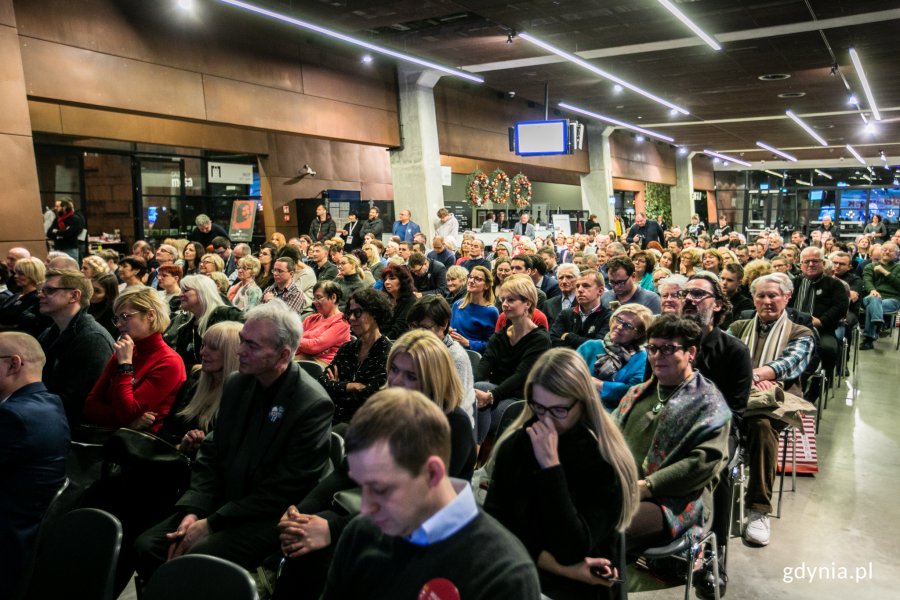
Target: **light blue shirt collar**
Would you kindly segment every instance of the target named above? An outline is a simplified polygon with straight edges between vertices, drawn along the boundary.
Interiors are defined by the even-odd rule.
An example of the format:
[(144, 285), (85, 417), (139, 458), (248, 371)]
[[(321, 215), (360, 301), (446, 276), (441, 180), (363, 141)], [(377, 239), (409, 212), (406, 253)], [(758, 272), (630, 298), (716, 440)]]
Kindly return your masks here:
[(406, 538), (410, 543), (421, 546), (426, 546), (440, 542), (452, 536), (478, 516), (478, 508), (469, 483), (459, 479), (450, 479), (457, 496), (451, 502), (425, 521)]

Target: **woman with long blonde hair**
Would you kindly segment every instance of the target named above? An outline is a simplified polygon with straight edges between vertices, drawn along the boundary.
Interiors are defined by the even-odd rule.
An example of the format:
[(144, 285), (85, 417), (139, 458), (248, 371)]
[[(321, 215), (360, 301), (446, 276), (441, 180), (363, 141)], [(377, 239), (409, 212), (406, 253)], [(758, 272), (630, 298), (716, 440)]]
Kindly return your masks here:
[(589, 584), (610, 585), (609, 578), (614, 574), (607, 563), (602, 576), (590, 575), (589, 557), (611, 557), (619, 533), (625, 530), (639, 504), (638, 473), (633, 456), (621, 432), (601, 405), (585, 362), (571, 349), (557, 348), (545, 353), (530, 371), (525, 387), (525, 405), (519, 417), (502, 433), (489, 462), (491, 481), (484, 508), (522, 541), (536, 561), (541, 576), (542, 592), (553, 597), (596, 598), (596, 588)]
[(494, 306), (494, 299), (493, 278), (490, 270), (484, 266), (476, 265), (467, 276), (466, 291), (462, 298), (453, 303), (452, 307), (451, 328), (450, 333), (451, 337), (465, 348), (478, 352), (483, 352), (495, 328), (499, 313), (498, 309)]

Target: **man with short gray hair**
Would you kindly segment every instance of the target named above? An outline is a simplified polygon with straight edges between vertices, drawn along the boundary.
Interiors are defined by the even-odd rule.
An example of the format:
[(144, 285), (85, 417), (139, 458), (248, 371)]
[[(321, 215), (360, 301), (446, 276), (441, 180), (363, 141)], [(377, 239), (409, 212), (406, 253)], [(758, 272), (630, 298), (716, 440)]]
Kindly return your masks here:
[(190, 235), (189, 240), (198, 242), (202, 245), (204, 249), (211, 245), (212, 241), (215, 237), (222, 236), (229, 240), (227, 231), (222, 227), (217, 224), (213, 223), (209, 216), (205, 214), (199, 214), (195, 220), (196, 227)]
[(239, 371), (225, 381), (214, 435), (204, 440), (194, 466), (190, 488), (176, 504), (176, 513), (140, 536), (134, 548), (138, 574), (146, 581), (167, 559), (191, 553), (208, 554), (225, 558), (251, 570), (261, 563), (278, 543), (274, 526), (286, 506), (299, 502), (314, 488), (325, 471), (329, 456), (333, 405), (324, 389), (293, 360), (302, 334), (302, 324), (299, 316), (277, 298), (247, 311), (238, 349)]

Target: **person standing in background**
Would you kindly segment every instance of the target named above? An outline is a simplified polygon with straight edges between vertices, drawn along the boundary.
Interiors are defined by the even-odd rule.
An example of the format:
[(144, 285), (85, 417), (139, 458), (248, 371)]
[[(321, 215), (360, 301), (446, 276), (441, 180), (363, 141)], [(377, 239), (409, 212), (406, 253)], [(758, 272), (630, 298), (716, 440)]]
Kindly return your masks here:
[(318, 242), (323, 242), (336, 236), (336, 224), (328, 213), (324, 204), (319, 204), (316, 209), (316, 217), (310, 225), (309, 234), (313, 241)]
[(55, 202), (53, 210), (56, 216), (47, 230), (47, 239), (53, 243), (53, 250), (64, 252), (80, 263), (81, 255), (81, 239), (84, 228), (84, 221), (82, 217), (75, 213), (73, 202), (68, 198), (61, 198)]

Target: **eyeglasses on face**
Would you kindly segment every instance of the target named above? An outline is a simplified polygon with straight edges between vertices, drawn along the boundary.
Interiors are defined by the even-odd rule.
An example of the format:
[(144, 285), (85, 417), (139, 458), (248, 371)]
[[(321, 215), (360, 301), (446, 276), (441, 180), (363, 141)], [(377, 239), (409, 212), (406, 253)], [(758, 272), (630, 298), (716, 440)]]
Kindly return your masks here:
[(626, 285), (630, 280), (631, 279), (616, 280), (610, 279), (609, 282), (613, 287), (616, 287)]
[(70, 291), (74, 290), (74, 288), (68, 287), (55, 287), (44, 284), (38, 289), (38, 293), (47, 296), (49, 296), (59, 291), (65, 290)]
[(484, 277), (480, 277), (472, 275), (468, 275), (468, 279), (475, 282), (484, 283), (485, 281)]
[(648, 355), (652, 356), (658, 354), (665, 356), (669, 356), (673, 354), (678, 350), (682, 350), (686, 347), (682, 345), (674, 344), (667, 344), (659, 346), (651, 344), (647, 344), (645, 347)]
[(637, 329), (636, 326), (623, 319), (620, 317), (615, 317), (614, 322), (615, 326), (619, 326), (628, 331), (634, 331)]
[(679, 297), (684, 298), (689, 298), (695, 301), (701, 301), (707, 298), (716, 296), (712, 293), (698, 288), (689, 289), (681, 290), (678, 293)]
[(364, 313), (364, 309), (358, 307), (353, 309), (347, 309), (344, 313), (344, 320), (349, 320), (351, 317), (355, 319), (360, 319)]
[(549, 413), (552, 418), (559, 420), (565, 419), (573, 408), (577, 405), (577, 401), (567, 407), (561, 406), (548, 407), (536, 402), (532, 400), (528, 400), (528, 405), (537, 417), (541, 417), (548, 413)]
[(127, 323), (130, 319), (136, 315), (140, 314), (140, 311), (136, 311), (129, 313), (123, 312), (119, 314), (112, 317), (113, 324), (117, 325), (120, 323)]

